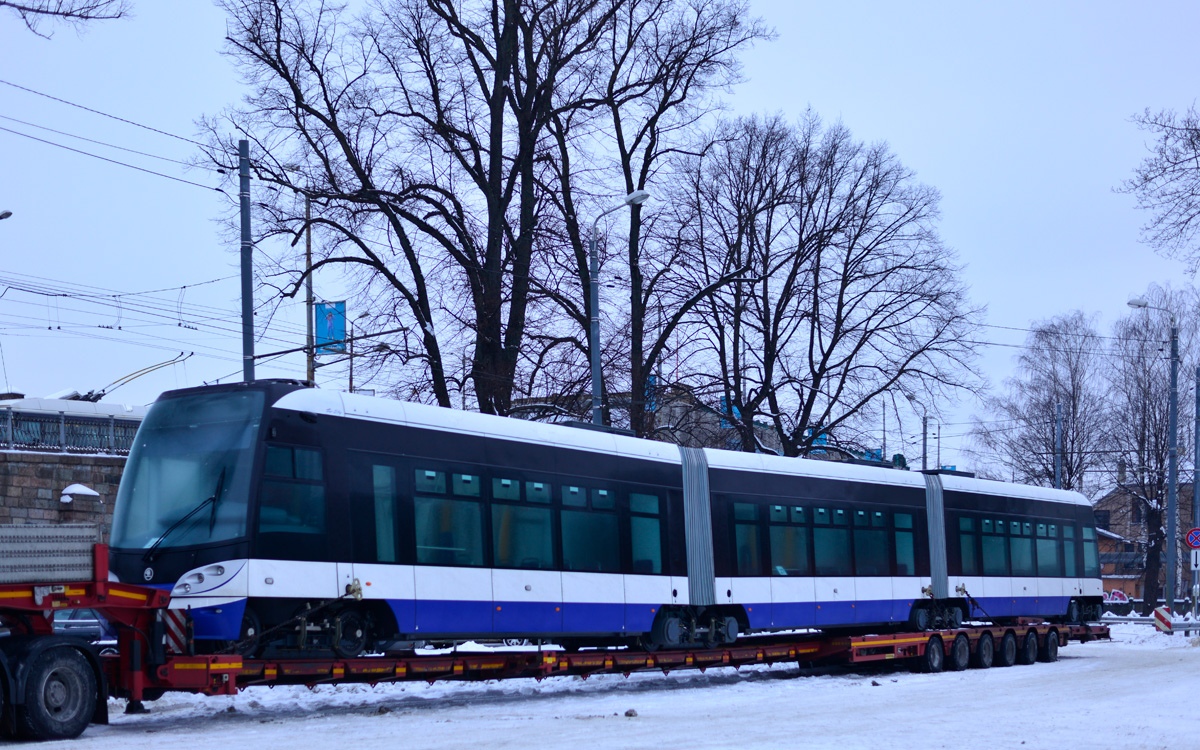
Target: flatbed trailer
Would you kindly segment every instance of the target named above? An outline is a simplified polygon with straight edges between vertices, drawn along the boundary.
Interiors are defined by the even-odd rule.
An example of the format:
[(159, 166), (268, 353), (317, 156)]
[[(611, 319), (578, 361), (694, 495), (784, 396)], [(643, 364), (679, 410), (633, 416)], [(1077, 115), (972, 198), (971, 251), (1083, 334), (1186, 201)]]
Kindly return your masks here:
[[(815, 632), (747, 638), (734, 645), (710, 649), (657, 650), (603, 649), (573, 652), (551, 649), (366, 656), (359, 658), (249, 658), (233, 654), (193, 655), (185, 632), (182, 653), (172, 653), (170, 643), (179, 644), (177, 618), (168, 616), (169, 595), (163, 590), (108, 581), (106, 546), (94, 546), (92, 581), (0, 584), (0, 695), (0, 735), (33, 740), (75, 738), (91, 723), (108, 723), (107, 696), (127, 698), (130, 713), (144, 710), (142, 703), (169, 690), (227, 696), (251, 686), (294, 684), (374, 683), (398, 681), (480, 680), (611, 674), (787, 663), (822, 665), (903, 662), (925, 672), (1055, 660), (1066, 643), (1109, 638), (1107, 626), (1026, 621), (914, 633), (844, 635)], [(53, 615), (58, 610), (89, 608), (101, 613), (119, 631), (115, 653), (101, 655), (94, 645), (79, 637), (53, 634)]]

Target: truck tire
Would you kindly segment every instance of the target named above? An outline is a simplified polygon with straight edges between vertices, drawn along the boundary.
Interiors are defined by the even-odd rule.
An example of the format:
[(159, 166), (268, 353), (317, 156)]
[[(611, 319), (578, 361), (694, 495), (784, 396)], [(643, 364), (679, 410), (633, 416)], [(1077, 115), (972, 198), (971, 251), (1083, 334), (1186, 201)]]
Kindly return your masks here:
[(1011, 666), (1016, 663), (1018, 649), (1016, 636), (1012, 630), (1005, 632), (1002, 638), (998, 649), (996, 649), (993, 662), (996, 666), (1007, 667)]
[(1036, 631), (1031, 630), (1025, 636), (1022, 642), (1020, 650), (1018, 654), (1018, 663), (1024, 665), (1034, 664), (1037, 660), (1039, 649), (1038, 636)]
[(79, 736), (89, 724), (96, 708), (97, 694), (96, 678), (88, 661), (78, 650), (68, 647), (47, 649), (37, 656), (30, 666), (25, 685), (25, 702), (17, 712), (18, 731), (24, 738), (38, 740), (72, 739)]

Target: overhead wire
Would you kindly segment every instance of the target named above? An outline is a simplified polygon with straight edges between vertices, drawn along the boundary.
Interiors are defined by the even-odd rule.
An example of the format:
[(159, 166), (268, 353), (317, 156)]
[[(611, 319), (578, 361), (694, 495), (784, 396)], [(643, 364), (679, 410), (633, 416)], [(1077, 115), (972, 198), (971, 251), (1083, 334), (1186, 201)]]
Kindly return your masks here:
[(0, 79), (0, 83), (36, 95), (108, 118), (152, 132), (202, 147), (206, 145), (194, 140), (107, 113), (48, 94), (5, 80)]
[(40, 125), (4, 115), (0, 115), (0, 119), (6, 120), (60, 135), (115, 149), (188, 167), (195, 166), (187, 162), (109, 143)]
[(218, 192), (232, 199), (224, 189), (210, 186), (141, 167), (117, 160), (95, 154), (14, 130), (0, 126), (0, 130), (45, 144), (53, 146), (104, 161), (170, 180), (197, 187)]

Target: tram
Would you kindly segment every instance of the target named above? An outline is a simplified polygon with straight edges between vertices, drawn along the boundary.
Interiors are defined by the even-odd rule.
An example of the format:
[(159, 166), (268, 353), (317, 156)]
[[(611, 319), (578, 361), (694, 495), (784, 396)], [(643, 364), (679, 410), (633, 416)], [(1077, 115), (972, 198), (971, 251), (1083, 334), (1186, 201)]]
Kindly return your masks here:
[(1023, 616), (1073, 622), (1098, 617), (1102, 594), (1092, 508), (1079, 493), (982, 480), (953, 473), (925, 472), (679, 446), (619, 435), (311, 388), (297, 381), (262, 380), (169, 391), (153, 403), (137, 433), (117, 497), (110, 546), (110, 571), (120, 581), (170, 589), (172, 608), (189, 611), (196, 641), (212, 647), (328, 649), (346, 657), (403, 643), (522, 639), (578, 645), (635, 644), (646, 649), (731, 643), (743, 634), (794, 629), (870, 631), (958, 626), (964, 620), (1010, 621)]

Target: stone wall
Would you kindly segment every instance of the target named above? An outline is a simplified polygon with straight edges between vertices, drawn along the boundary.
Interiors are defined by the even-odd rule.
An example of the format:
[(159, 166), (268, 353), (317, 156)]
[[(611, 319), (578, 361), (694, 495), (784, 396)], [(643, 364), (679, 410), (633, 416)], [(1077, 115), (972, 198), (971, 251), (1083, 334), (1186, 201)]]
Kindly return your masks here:
[[(68, 454), (0, 451), (0, 524), (41, 524), (74, 523), (102, 524), (103, 538), (107, 542), (112, 520), (112, 514), (119, 482), (127, 459), (122, 456), (72, 455)], [(77, 497), (70, 503), (62, 503), (62, 489), (76, 483), (85, 485), (99, 493), (100, 497)]]

